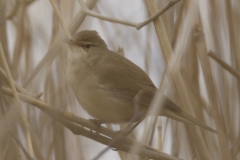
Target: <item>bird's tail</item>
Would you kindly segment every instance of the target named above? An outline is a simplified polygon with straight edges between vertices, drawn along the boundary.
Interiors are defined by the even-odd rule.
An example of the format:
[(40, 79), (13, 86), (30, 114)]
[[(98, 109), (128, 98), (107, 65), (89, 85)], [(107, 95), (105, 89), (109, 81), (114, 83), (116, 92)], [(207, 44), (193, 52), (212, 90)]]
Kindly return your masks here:
[(169, 118), (179, 121), (184, 123), (193, 125), (194, 124), (199, 126), (203, 128), (216, 134), (217, 134), (217, 131), (208, 126), (197, 119), (188, 114), (183, 111), (173, 112), (167, 109), (164, 109), (164, 113), (163, 115)]

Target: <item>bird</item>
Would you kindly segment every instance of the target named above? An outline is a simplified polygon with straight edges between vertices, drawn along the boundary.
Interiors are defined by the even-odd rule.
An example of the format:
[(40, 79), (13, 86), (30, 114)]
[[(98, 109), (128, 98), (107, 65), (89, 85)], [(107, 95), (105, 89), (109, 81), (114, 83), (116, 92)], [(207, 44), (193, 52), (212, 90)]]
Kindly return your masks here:
[[(62, 41), (68, 44), (67, 80), (71, 87), (79, 103), (82, 107), (91, 117), (104, 123), (111, 123), (116, 124), (128, 122), (132, 119), (135, 113), (134, 103), (134, 99), (138, 93), (142, 93), (138, 100), (139, 112), (145, 116), (156, 92), (158, 89), (147, 74), (138, 66), (126, 58), (113, 51), (109, 50), (106, 43), (99, 35), (97, 31), (93, 30), (84, 30), (74, 34), (71, 39), (62, 39)], [(160, 113), (156, 116), (163, 116), (188, 124), (195, 124), (216, 134), (216, 131), (202, 122), (187, 113), (176, 104), (169, 99), (165, 94), (162, 109)], [(139, 118), (133, 121), (139, 121)]]

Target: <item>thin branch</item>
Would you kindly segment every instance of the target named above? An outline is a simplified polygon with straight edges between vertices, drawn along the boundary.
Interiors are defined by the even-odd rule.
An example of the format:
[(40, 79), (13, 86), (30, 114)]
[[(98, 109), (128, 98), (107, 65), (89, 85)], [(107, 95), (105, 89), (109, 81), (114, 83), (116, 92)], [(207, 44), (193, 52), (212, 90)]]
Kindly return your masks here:
[(217, 89), (215, 83), (214, 84), (213, 73), (210, 64), (209, 59), (206, 54), (207, 53), (207, 49), (206, 42), (204, 37), (203, 32), (199, 31), (198, 34), (197, 33), (195, 37), (196, 43), (198, 56), (200, 61), (203, 73), (203, 75), (205, 82), (208, 95), (209, 103), (210, 101), (210, 106), (212, 106), (213, 115), (218, 133), (218, 136), (217, 136), (220, 149), (221, 158), (231, 160), (232, 158), (229, 149), (226, 131), (225, 128), (224, 118), (222, 116), (221, 109), (219, 101), (220, 101), (219, 97), (217, 93)]
[(20, 2), (19, 1), (15, 1), (15, 3), (11, 9), (10, 8), (9, 12), (6, 13), (5, 18), (8, 19), (12, 19), (16, 14), (20, 5)]
[[(26, 88), (30, 83), (39, 73), (52, 59), (54, 59), (55, 56), (58, 55), (59, 51), (60, 50), (62, 45), (60, 44), (63, 43), (58, 40), (53, 43), (53, 44), (47, 52), (44, 57), (39, 63), (35, 69), (32, 72), (25, 82), (23, 86), (24, 87)], [(81, 11), (79, 11), (75, 17), (73, 19), (69, 25), (68, 28), (71, 34), (75, 33), (80, 25), (82, 23), (86, 16), (86, 14)], [(96, 0), (88, 0), (86, 3), (86, 4), (89, 8), (93, 8), (96, 2)], [(61, 35), (59, 34), (55, 37), (59, 37)]]
[(210, 51), (208, 54), (208, 55), (221, 65), (221, 66), (229, 72), (239, 80), (240, 80), (240, 73), (236, 70), (234, 69), (229, 65), (221, 59), (214, 54), (214, 53)]
[[(67, 120), (61, 119), (56, 121), (60, 122), (63, 125), (69, 129), (75, 134), (83, 135), (84, 136), (99, 142), (103, 144), (107, 145), (112, 142), (112, 139), (109, 139), (101, 135), (95, 135), (90, 132), (82, 127), (80, 127), (73, 123), (68, 122)], [(153, 150), (148, 150), (144, 148), (140, 147), (139, 150), (138, 154), (140, 157), (152, 159), (161, 160), (181, 160), (181, 159), (170, 156), (164, 153), (152, 151)], [(112, 148), (113, 147), (115, 148), (120, 147), (118, 149), (123, 151), (131, 153), (131, 149), (137, 148), (131, 144), (123, 144), (119, 147), (118, 144), (113, 144)]]
[[(34, 98), (36, 99), (40, 99), (40, 97), (41, 97), (43, 93), (41, 92), (37, 92), (39, 93), (34, 94), (28, 91), (24, 88), (22, 87), (17, 83), (13, 80), (15, 86), (18, 92), (19, 92)], [(0, 69), (0, 74), (2, 79), (4, 83), (10, 87), (9, 80), (8, 82), (7, 76), (5, 72), (1, 67)]]
[(71, 35), (67, 28), (67, 27), (64, 22), (64, 21), (61, 16), (59, 10), (58, 10), (56, 5), (53, 0), (49, 0), (52, 6), (57, 17), (59, 22), (63, 29), (65, 34), (68, 38), (71, 38)]
[[(177, 53), (173, 54), (173, 50), (171, 46), (171, 44), (161, 17), (158, 17), (154, 22), (154, 24), (159, 41), (169, 69), (169, 73), (171, 73), (175, 86), (181, 101), (184, 107), (192, 114), (193, 114), (193, 108), (190, 100), (180, 72), (179, 73), (180, 63), (183, 56), (183, 53), (185, 53), (185, 45), (187, 44), (186, 40), (187, 41), (191, 35), (190, 28), (192, 24), (192, 20), (196, 18), (197, 13), (196, 8), (197, 5), (195, 1), (190, 1), (191, 6), (190, 6), (187, 14), (186, 21), (183, 27), (181, 35), (181, 39), (178, 40), (179, 43), (177, 44), (175, 50), (176, 52)], [(195, 145), (201, 159), (210, 160), (211, 158), (209, 153), (204, 142), (200, 129), (195, 127), (191, 127), (193, 128), (190, 128), (192, 132), (191, 132), (194, 137)], [(147, 0), (146, 1), (146, 2), (148, 6), (150, 14), (154, 15), (157, 11), (158, 10), (157, 5), (155, 1)], [(184, 32), (184, 37), (183, 35)]]
[(84, 13), (85, 13), (91, 16), (107, 21), (115, 23), (123, 24), (124, 25), (134, 27), (139, 30), (140, 29), (149, 23), (153, 21), (158, 17), (161, 15), (171, 7), (175, 4), (181, 0), (170, 0), (168, 3), (168, 4), (155, 14), (150, 17), (146, 20), (142, 22), (138, 23), (131, 22), (129, 21), (121, 20), (114, 18), (107, 17), (92, 11), (88, 9), (88, 7), (84, 4), (83, 0), (78, 0), (81, 7)]
[[(92, 139), (103, 144), (108, 145), (112, 140), (114, 138), (119, 134), (106, 128), (101, 126), (100, 127), (90, 121), (87, 120), (83, 118), (77, 116), (71, 113), (53, 106), (20, 93), (18, 93), (19, 96), (21, 100), (27, 103), (35, 106), (40, 109), (45, 113), (59, 122), (69, 129), (75, 134), (81, 135)], [(154, 159), (178, 160), (181, 160), (178, 158), (176, 158), (168, 155), (162, 152), (160, 152), (135, 140), (130, 139), (126, 137), (125, 143), (119, 148), (118, 149), (126, 152), (130, 152), (131, 148), (136, 148), (136, 146), (133, 146), (134, 143), (140, 147), (140, 151), (138, 154), (139, 156), (146, 157)], [(3, 93), (9, 96), (13, 97), (12, 91), (11, 90), (6, 88), (7, 87), (3, 87)], [(94, 134), (90, 131), (98, 131), (99, 134)], [(81, 125), (82, 127), (78, 126)], [(73, 122), (75, 123), (70, 123)], [(116, 147), (118, 146), (113, 146)]]
[(33, 160), (27, 151), (24, 147), (23, 145), (17, 137), (18, 136), (15, 136), (12, 132), (11, 135), (12, 137), (15, 141), (20, 147), (24, 154), (28, 160)]
[[(131, 133), (133, 129), (135, 129), (137, 125), (139, 125), (140, 121), (141, 123), (145, 115), (141, 115), (141, 112), (139, 110), (139, 99), (143, 93), (143, 92), (141, 89), (135, 97), (134, 100), (134, 115), (130, 121), (128, 123), (126, 127), (122, 130), (121, 131), (108, 145), (108, 147), (107, 147), (97, 154), (93, 159), (93, 160), (97, 160), (98, 159), (106, 152), (112, 147), (116, 145), (116, 143), (120, 142), (120, 143), (124, 143), (125, 138)], [(134, 125), (131, 129), (131, 124), (132, 124), (137, 121), (136, 125)], [(116, 149), (120, 148), (119, 147), (118, 145)], [(140, 120), (138, 120), (139, 118), (140, 116)], [(123, 144), (119, 144), (121, 145)]]
[(5, 69), (8, 79), (10, 85), (13, 92), (14, 97), (16, 101), (16, 105), (19, 112), (20, 112), (21, 118), (22, 119), (26, 134), (27, 141), (29, 153), (32, 159), (34, 156), (34, 152), (33, 152), (31, 136), (29, 129), (29, 124), (24, 113), (19, 96), (18, 97), (17, 91), (12, 78), (7, 62), (3, 51), (1, 43), (0, 44), (0, 55), (4, 69)]
[(25, 29), (24, 31), (25, 25), (24, 20), (25, 22), (25, 17), (27, 6), (27, 5), (25, 2), (27, 1), (23, 0), (21, 1), (21, 5), (19, 7), (19, 11), (17, 13), (17, 18), (16, 33), (16, 37), (14, 46), (13, 55), (13, 59), (11, 65), (10, 63), (10, 67), (12, 72), (12, 77), (16, 78), (18, 74), (17, 69), (18, 71), (19, 67), (15, 67), (20, 65), (20, 61), (21, 57), (23, 54), (23, 45), (25, 40), (24, 35)]
[[(111, 138), (114, 138), (119, 134), (106, 128), (101, 126), (100, 127), (94, 123), (83, 118), (77, 116), (71, 113), (58, 108), (52, 106), (48, 104), (41, 101), (35, 99), (26, 95), (19, 93), (19, 95), (22, 101), (37, 107), (38, 108), (42, 110), (47, 114), (46, 112), (54, 113), (55, 114), (62, 117), (63, 118), (78, 124), (88, 128), (92, 130), (99, 131), (99, 133), (101, 133)], [(9, 96), (12, 96), (12, 94), (11, 90), (5, 87), (3, 87), (3, 93)], [(130, 144), (134, 142), (126, 140), (126, 142)], [(139, 144), (137, 145), (141, 145), (143, 144)], [(151, 148), (150, 146), (149, 148)]]

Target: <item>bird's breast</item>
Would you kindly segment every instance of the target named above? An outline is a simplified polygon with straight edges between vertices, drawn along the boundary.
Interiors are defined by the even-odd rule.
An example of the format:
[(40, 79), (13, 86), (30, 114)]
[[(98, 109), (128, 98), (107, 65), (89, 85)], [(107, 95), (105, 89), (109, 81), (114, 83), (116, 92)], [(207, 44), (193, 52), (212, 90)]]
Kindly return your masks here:
[(129, 121), (133, 115), (133, 109), (132, 104), (123, 102), (118, 98), (113, 97), (111, 92), (106, 88), (104, 89), (105, 86), (101, 86), (101, 84), (99, 84), (98, 79), (94, 74), (94, 73), (83, 71), (81, 73), (71, 72), (74, 70), (69, 70), (68, 73), (68, 81), (72, 88), (79, 103), (85, 111), (87, 111), (91, 116), (95, 118), (100, 119), (105, 122), (116, 123)]

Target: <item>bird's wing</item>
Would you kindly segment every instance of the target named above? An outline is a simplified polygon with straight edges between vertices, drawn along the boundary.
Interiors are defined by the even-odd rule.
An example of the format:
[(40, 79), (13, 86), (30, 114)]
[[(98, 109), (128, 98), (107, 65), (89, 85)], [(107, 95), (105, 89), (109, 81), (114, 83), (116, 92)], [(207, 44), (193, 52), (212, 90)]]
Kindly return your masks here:
[[(137, 95), (141, 90), (142, 94), (138, 102), (139, 104), (148, 106), (150, 103), (153, 97), (156, 90), (156, 88), (151, 80), (145, 72), (140, 68), (130, 61), (125, 58), (120, 56), (113, 52), (108, 56), (107, 56), (102, 60), (108, 62), (106, 63), (101, 63), (101, 65), (97, 65), (95, 69), (95, 73), (98, 79), (99, 85), (101, 89), (105, 89), (106, 91), (110, 91), (111, 93), (110, 95), (120, 99), (127, 102), (131, 102), (132, 103), (136, 95)], [(115, 54), (113, 55), (111, 57), (111, 54)]]
[[(109, 95), (127, 102), (133, 103), (135, 96), (142, 90), (142, 94), (138, 102), (141, 105), (145, 106), (149, 106), (154, 95), (157, 89), (151, 80), (145, 72), (140, 68), (134, 64), (130, 61), (119, 55), (112, 56), (110, 55), (102, 60), (108, 63), (99, 63), (102, 65), (97, 65), (94, 72), (98, 79), (99, 84), (99, 88), (108, 91), (106, 92), (111, 92)], [(185, 123), (194, 124), (198, 125), (212, 132), (216, 133), (216, 131), (204, 124), (200, 122), (195, 118), (191, 116), (186, 113), (177, 105), (166, 97), (165, 96), (163, 104), (163, 109), (167, 111), (165, 116), (181, 121)], [(111, 54), (116, 54), (115, 52)]]

